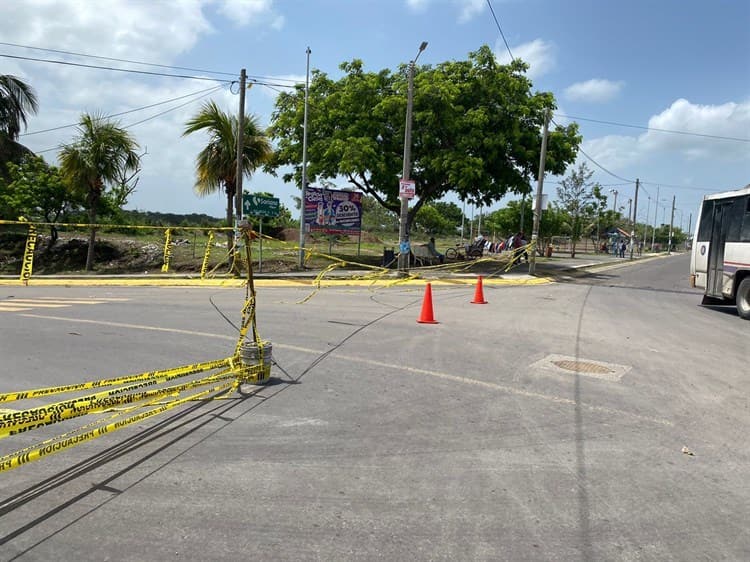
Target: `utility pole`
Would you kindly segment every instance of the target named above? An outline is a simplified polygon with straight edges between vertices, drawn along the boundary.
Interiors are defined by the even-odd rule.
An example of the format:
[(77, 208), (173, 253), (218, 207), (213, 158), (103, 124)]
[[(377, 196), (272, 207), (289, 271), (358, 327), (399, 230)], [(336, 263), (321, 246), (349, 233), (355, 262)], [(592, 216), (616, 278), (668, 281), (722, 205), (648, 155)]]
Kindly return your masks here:
[(303, 133), (302, 173), (301, 197), (300, 202), (299, 239), (299, 253), (298, 266), (300, 270), (304, 267), (305, 227), (305, 211), (307, 184), (308, 180), (307, 175), (307, 144), (308, 112), (309, 79), (310, 57), (311, 51), (308, 45), (306, 51), (307, 59), (304, 104)]
[[(402, 181), (410, 180), (411, 160), (411, 148), (414, 74), (416, 61), (421, 53), (427, 46), (427, 42), (422, 42), (415, 58), (409, 63), (408, 70), (407, 108), (406, 115)], [(400, 241), (398, 263), (398, 267), (399, 271), (404, 272), (408, 271), (410, 255), (410, 246), (408, 224), (408, 197), (401, 196), (400, 214), (399, 237)]]
[[(614, 193), (613, 211), (616, 215), (617, 212), (617, 202), (618, 190), (613, 189), (609, 191), (613, 193)], [(616, 216), (615, 217), (614, 216), (616, 222)]]
[(633, 216), (632, 225), (632, 229), (630, 235), (630, 260), (633, 260), (633, 256), (634, 250), (636, 223), (635, 218), (637, 215), (638, 198), (639, 188), (639, 178), (636, 178), (636, 183), (632, 218)]
[(676, 197), (677, 196), (673, 195), (673, 199), (672, 206), (670, 224), (669, 233), (668, 252), (671, 256), (672, 241), (673, 237), (673, 228), (675, 208)]
[(687, 230), (688, 237), (690, 237), (692, 225), (692, 211), (689, 216), (689, 220), (688, 231)]
[(659, 186), (657, 186), (657, 193), (655, 203), (655, 209), (654, 224), (652, 232), (652, 240), (651, 249), (652, 253), (655, 243), (655, 235), (659, 203)]
[(543, 133), (540, 159), (536, 199), (533, 214), (533, 218), (532, 237), (531, 242), (532, 250), (529, 257), (529, 275), (535, 274), (536, 258), (537, 246), (542, 208), (543, 182), (544, 178), (547, 146), (548, 132), (550, 116), (550, 110), (546, 109), (544, 117)]
[[(236, 178), (235, 185), (236, 189), (235, 198), (235, 206), (236, 218), (235, 223), (238, 224), (242, 217), (242, 201), (243, 159), (244, 137), (245, 109), (246, 73), (246, 69), (242, 68), (240, 75), (239, 98), (239, 106), (238, 125), (236, 155)], [(236, 240), (239, 240), (239, 230), (235, 227)]]
[(630, 223), (634, 222), (632, 216), (633, 218), (632, 212), (633, 202), (632, 198), (630, 198), (628, 199), (629, 207), (628, 222)]

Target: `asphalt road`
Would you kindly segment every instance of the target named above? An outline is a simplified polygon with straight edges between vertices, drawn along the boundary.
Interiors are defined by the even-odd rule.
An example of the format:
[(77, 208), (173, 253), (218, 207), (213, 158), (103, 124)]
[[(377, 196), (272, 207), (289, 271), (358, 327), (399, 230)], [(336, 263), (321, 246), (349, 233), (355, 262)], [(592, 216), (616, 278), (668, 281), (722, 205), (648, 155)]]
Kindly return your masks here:
[[(276, 361), (272, 383), (254, 394), (195, 404), (0, 475), (0, 560), (589, 560), (750, 560), (750, 448), (746, 442), (750, 429), (750, 325), (731, 308), (700, 307), (700, 295), (687, 287), (687, 256), (672, 257), (603, 270), (541, 286), (484, 286), (487, 305), (471, 304), (474, 286), (433, 287), (435, 325), (416, 324), (425, 291), (421, 288), (326, 288), (302, 305), (307, 289), (263, 288), (257, 293), (260, 335), (272, 342)], [(217, 309), (236, 324), (245, 291), (235, 289), (31, 287), (0, 287), (0, 392), (109, 377), (224, 357), (232, 353), (236, 331)], [(36, 442), (35, 431), (0, 440), (0, 455)]]

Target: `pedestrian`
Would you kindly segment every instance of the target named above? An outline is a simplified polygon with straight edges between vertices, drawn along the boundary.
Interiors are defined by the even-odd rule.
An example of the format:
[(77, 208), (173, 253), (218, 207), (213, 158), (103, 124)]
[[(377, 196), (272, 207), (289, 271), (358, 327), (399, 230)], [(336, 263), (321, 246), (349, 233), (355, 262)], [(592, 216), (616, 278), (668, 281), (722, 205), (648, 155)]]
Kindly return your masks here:
[(627, 243), (623, 240), (620, 246), (620, 256), (621, 258), (625, 258), (625, 252), (627, 248)]

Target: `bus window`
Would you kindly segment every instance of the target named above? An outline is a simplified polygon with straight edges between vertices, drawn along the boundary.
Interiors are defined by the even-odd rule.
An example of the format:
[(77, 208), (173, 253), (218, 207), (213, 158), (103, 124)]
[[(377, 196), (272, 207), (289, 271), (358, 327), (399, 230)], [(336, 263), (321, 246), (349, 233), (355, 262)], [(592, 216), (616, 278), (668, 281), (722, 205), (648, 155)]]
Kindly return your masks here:
[(740, 236), (740, 241), (745, 242), (750, 242), (750, 197), (747, 197), (746, 200), (744, 216)]
[(714, 204), (713, 200), (707, 200), (703, 202), (700, 223), (697, 233), (697, 240), (703, 242), (708, 242), (711, 236), (713, 219), (713, 210)]
[(725, 220), (727, 221), (726, 230), (726, 242), (740, 242), (740, 231), (741, 229), (746, 206), (746, 202), (745, 198), (737, 198), (732, 200), (727, 212)]

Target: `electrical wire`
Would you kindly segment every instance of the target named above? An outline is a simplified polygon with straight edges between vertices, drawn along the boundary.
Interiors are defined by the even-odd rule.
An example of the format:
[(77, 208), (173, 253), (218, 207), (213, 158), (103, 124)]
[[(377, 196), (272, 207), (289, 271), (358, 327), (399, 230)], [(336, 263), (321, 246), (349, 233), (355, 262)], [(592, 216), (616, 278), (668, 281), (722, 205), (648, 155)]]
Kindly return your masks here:
[(746, 142), (750, 143), (750, 139), (746, 138), (724, 136), (707, 134), (676, 130), (656, 128), (615, 122), (568, 115), (560, 113), (554, 113), (559, 117), (609, 125), (659, 132), (714, 139), (735, 141), (740, 142)]
[[(183, 107), (208, 96), (223, 86), (218, 86), (211, 89), (200, 96), (156, 114), (136, 122), (128, 124), (123, 126), (124, 130), (164, 115), (165, 114)], [(58, 146), (33, 152), (36, 154), (41, 154), (60, 149)]]
[(50, 59), (45, 59), (0, 53), (0, 57), (37, 62), (42, 62), (62, 65), (118, 72), (177, 78), (209, 81), (227, 83), (232, 82), (229, 80), (223, 80), (214, 78), (199, 76), (175, 74), (162, 73), (150, 71), (129, 69), (86, 64), (67, 61), (62, 61)]
[(89, 54), (63, 50), (24, 45), (6, 42), (0, 42), (1, 45), (29, 49), (54, 53), (71, 55), (109, 61), (118, 62), (169, 69), (220, 75), (224, 75), (236, 77), (237, 73), (233, 73), (177, 66), (173, 66), (161, 64), (110, 57)]
[[(178, 97), (137, 108), (121, 112), (107, 115), (106, 118), (112, 118), (140, 111), (168, 103), (176, 101), (206, 92), (212, 92), (225, 87), (220, 85), (187, 94)], [(20, 134), (19, 137), (35, 135), (60, 130), (67, 128), (73, 127), (78, 125), (78, 123), (71, 124), (35, 131)]]
[[(579, 145), (578, 151), (584, 155), (590, 161), (603, 171), (611, 176), (624, 182), (628, 185), (634, 184), (636, 181), (624, 178), (610, 171), (600, 164), (586, 153)], [(554, 119), (549, 119), (555, 126), (561, 126), (554, 121)]]
[(510, 56), (512, 61), (515, 61), (515, 58), (512, 53), (509, 46), (494, 10), (492, 5), (491, 0), (486, 0), (488, 6), (498, 29), (503, 40), (507, 50)]

